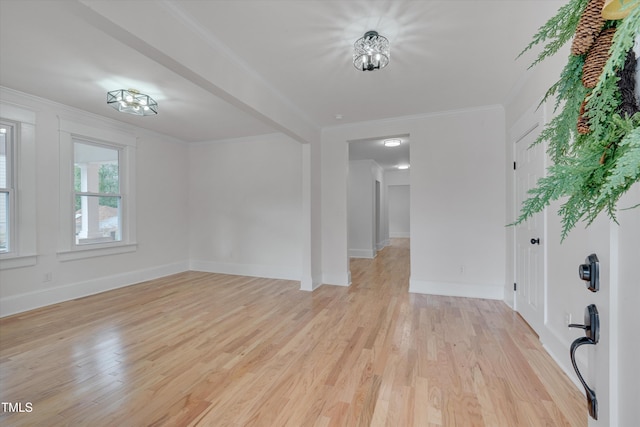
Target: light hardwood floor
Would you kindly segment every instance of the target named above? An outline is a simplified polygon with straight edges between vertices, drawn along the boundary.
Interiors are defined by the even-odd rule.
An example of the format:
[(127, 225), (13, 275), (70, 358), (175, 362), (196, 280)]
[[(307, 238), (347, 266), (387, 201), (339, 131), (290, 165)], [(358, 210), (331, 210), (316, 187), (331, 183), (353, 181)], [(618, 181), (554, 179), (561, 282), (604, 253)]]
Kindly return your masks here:
[(32, 403), (31, 413), (0, 413), (1, 426), (146, 426), (420, 426), (567, 426), (580, 427), (588, 425), (584, 398), (542, 348), (538, 340), (521, 318), (499, 301), (408, 294), (408, 239), (396, 239), (373, 260), (352, 260), (352, 287), (323, 286), (311, 294), (300, 290), (297, 282), (193, 272), (189, 272), (0, 319), (0, 401)]

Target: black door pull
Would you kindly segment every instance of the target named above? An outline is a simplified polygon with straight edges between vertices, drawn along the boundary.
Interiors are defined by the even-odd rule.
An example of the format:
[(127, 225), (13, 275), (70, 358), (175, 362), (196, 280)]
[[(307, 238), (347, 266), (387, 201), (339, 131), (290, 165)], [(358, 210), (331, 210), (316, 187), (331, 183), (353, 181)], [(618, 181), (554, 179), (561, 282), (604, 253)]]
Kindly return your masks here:
[(594, 345), (598, 343), (599, 339), (599, 316), (597, 308), (595, 304), (591, 304), (585, 308), (584, 321), (584, 325), (576, 324), (569, 324), (569, 328), (577, 328), (584, 329), (586, 336), (578, 338), (571, 344), (570, 351), (570, 356), (573, 367), (577, 375), (579, 380), (584, 387), (587, 400), (589, 413), (592, 418), (598, 420), (598, 404), (595, 391), (589, 387), (580, 372), (575, 359), (575, 353), (578, 348), (583, 345), (588, 344)]
[(539, 246), (540, 242), (540, 238), (531, 238), (530, 243), (533, 244), (538, 244)]

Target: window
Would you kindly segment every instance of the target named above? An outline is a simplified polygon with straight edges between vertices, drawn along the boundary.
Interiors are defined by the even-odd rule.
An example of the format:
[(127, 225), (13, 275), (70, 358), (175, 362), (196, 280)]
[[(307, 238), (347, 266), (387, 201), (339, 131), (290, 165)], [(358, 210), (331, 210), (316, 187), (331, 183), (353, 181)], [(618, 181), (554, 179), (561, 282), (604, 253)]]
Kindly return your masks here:
[(120, 193), (119, 174), (119, 167), (120, 149), (112, 147), (103, 146), (84, 141), (74, 140), (74, 180), (75, 202), (74, 216), (75, 220), (75, 243), (79, 245), (121, 241), (121, 219), (122, 197)]
[(5, 101), (6, 93), (0, 88), (0, 123), (0, 270), (25, 267), (35, 265), (37, 261), (36, 248), (36, 194), (35, 113)]
[(137, 138), (132, 134), (98, 121), (94, 123), (70, 121), (60, 117), (60, 218), (58, 259), (65, 261), (136, 251), (137, 247), (136, 240), (135, 207), (135, 150)]
[(0, 253), (8, 253), (13, 250), (14, 226), (15, 221), (14, 184), (15, 180), (14, 173), (13, 151), (14, 143), (14, 124), (2, 120), (0, 123)]

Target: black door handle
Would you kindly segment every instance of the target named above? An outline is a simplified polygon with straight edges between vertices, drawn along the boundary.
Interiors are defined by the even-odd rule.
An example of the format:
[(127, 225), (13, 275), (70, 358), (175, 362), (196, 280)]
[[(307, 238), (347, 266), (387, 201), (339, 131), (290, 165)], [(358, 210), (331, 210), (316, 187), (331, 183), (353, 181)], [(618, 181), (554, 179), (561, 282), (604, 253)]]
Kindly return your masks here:
[(597, 344), (591, 338), (585, 337), (580, 337), (571, 344), (570, 351), (570, 356), (573, 367), (579, 379), (585, 390), (585, 394), (587, 399), (589, 415), (596, 420), (598, 419), (598, 403), (595, 391), (589, 387), (580, 372), (576, 363), (575, 357), (575, 353), (578, 348), (583, 345), (588, 344), (592, 345)]
[(584, 317), (584, 325), (576, 324), (567, 325), (571, 328), (577, 328), (584, 329), (586, 336), (578, 338), (571, 344), (570, 351), (570, 356), (573, 367), (577, 375), (579, 380), (584, 387), (588, 405), (588, 409), (590, 416), (596, 420), (598, 419), (598, 403), (595, 391), (589, 387), (580, 372), (575, 359), (575, 351), (581, 346), (586, 344), (595, 345), (599, 342), (599, 313), (594, 303), (586, 307)]
[(540, 242), (540, 238), (532, 238), (530, 241), (531, 244), (538, 244), (539, 246)]

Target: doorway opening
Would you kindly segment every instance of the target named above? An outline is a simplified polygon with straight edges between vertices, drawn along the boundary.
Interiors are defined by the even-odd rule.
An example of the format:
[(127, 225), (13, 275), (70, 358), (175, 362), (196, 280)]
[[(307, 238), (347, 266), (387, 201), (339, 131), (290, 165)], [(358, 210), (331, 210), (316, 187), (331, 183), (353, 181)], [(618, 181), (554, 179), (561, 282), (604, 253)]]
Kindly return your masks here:
[[(408, 258), (410, 231), (410, 139), (408, 134), (379, 137), (347, 141), (349, 146), (348, 179), (348, 254), (350, 259), (375, 259), (379, 252), (390, 246), (403, 248)], [(385, 146), (385, 142), (391, 140), (396, 142), (395, 146)], [(406, 269), (410, 268), (406, 262)]]

